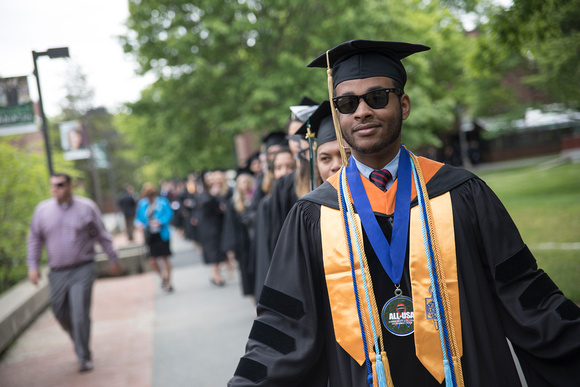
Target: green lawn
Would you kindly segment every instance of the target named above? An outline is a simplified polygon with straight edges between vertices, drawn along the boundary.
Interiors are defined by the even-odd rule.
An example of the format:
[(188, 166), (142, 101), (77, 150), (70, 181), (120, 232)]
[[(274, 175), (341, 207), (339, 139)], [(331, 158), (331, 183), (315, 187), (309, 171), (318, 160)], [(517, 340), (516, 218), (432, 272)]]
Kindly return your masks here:
[(476, 172), (495, 192), (505, 205), (517, 225), (524, 240), (528, 245), (536, 258), (540, 267), (546, 271), (567, 297), (580, 304), (580, 163), (573, 164), (569, 163), (545, 169), (542, 165), (484, 172)]

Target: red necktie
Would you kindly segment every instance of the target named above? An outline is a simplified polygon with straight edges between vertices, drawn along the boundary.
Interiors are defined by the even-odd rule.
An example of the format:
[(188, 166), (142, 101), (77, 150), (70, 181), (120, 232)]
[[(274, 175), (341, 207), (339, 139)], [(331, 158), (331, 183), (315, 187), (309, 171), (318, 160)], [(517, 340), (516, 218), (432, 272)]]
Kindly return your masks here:
[(387, 170), (386, 169), (382, 169), (380, 170), (374, 170), (370, 175), (370, 181), (372, 182), (384, 192), (388, 189), (386, 187), (389, 180), (393, 178), (392, 177), (391, 173)]

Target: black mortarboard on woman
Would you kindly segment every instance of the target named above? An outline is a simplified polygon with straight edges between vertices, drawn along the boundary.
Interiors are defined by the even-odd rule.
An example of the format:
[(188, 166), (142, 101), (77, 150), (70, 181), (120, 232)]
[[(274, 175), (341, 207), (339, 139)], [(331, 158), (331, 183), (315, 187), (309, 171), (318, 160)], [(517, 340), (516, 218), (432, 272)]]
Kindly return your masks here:
[(327, 126), (320, 132), (322, 121), (326, 118), (331, 116), (330, 102), (325, 99), (317, 108), (302, 126), (297, 130), (296, 135), (302, 138), (306, 138), (309, 142), (309, 153), (308, 158), (310, 165), (310, 171), (311, 189), (314, 189), (317, 185), (315, 181), (314, 162), (316, 159), (316, 150), (319, 145), (326, 142), (336, 140), (336, 137), (333, 126)]

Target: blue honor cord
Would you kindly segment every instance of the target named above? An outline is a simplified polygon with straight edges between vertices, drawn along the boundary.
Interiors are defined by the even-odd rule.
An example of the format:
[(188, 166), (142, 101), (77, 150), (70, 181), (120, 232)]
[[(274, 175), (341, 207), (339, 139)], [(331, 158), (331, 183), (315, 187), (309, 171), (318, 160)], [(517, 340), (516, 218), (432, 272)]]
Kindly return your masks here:
[(349, 165), (346, 169), (347, 180), (355, 208), (359, 215), (364, 229), (375, 253), (387, 274), (394, 284), (399, 284), (402, 276), (406, 254), (409, 224), (412, 176), (410, 156), (406, 148), (401, 145), (401, 153), (399, 159), (399, 163), (393, 229), (390, 245), (378, 223), (371, 206), (354, 159), (349, 159)]

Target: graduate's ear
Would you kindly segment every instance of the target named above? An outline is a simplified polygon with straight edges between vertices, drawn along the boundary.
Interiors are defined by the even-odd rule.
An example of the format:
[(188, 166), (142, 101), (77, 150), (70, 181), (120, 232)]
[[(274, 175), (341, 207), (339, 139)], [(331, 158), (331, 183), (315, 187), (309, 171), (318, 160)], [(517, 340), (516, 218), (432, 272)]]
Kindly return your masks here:
[(403, 94), (400, 99), (402, 115), (402, 119), (405, 120), (409, 117), (411, 109), (411, 103), (410, 98), (407, 94)]

